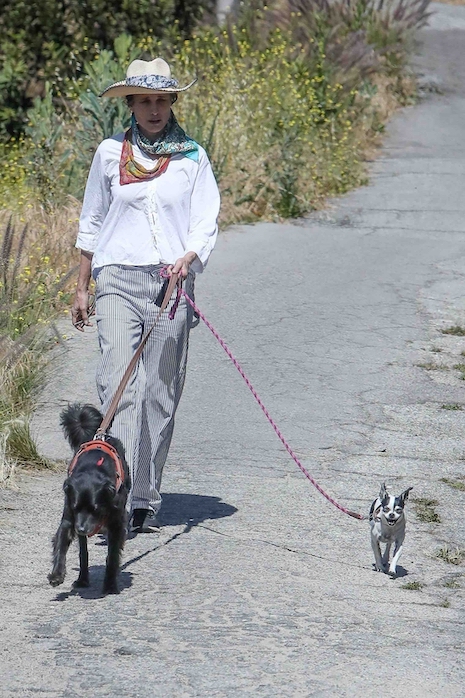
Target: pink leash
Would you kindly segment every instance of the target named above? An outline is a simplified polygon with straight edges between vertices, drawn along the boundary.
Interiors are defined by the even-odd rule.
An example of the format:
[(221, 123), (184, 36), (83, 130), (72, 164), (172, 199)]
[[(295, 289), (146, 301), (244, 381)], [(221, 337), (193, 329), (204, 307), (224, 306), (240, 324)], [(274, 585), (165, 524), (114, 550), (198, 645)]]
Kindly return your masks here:
[(323, 489), (314, 479), (304, 467), (284, 437), (263, 403), (244, 371), (222, 338), (184, 290), (178, 285), (177, 296), (169, 313), (169, 318), (173, 319), (179, 304), (179, 301), (182, 294), (195, 312), (202, 320), (222, 347), (240, 374), (260, 407), (280, 440), (298, 467), (315, 488), (332, 504), (340, 511), (358, 520), (364, 520), (368, 517), (345, 508), (327, 493)]

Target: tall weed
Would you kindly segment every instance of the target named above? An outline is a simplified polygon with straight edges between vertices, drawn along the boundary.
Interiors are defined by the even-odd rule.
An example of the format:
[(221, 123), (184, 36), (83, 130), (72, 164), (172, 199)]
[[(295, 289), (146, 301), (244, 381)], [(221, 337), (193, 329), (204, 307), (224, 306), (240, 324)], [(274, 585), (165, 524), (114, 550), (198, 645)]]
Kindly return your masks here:
[[(69, 283), (73, 274), (71, 238), (63, 239), (63, 213), (58, 224), (43, 212), (35, 210), (34, 215), (29, 211), (29, 220), (18, 221), (12, 214), (3, 221), (0, 255), (0, 442), (3, 446), (0, 455), (5, 480), (13, 465), (24, 464), (46, 467), (48, 463), (38, 453), (29, 431), (29, 419), (37, 392), (40, 387), (46, 362), (45, 350), (51, 338), (47, 325), (69, 304)], [(65, 215), (75, 217), (67, 220), (76, 223), (76, 211), (69, 207)]]

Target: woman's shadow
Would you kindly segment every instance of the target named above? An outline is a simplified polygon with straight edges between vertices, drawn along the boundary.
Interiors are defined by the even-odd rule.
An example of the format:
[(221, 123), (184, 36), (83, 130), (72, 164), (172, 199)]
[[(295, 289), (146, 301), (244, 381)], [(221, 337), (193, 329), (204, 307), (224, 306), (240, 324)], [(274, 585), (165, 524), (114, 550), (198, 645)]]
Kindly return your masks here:
[(163, 496), (163, 504), (160, 514), (161, 524), (164, 526), (175, 526), (184, 524), (190, 528), (206, 520), (216, 519), (228, 517), (234, 514), (238, 508), (224, 502), (218, 497), (202, 495), (182, 493), (165, 493)]
[[(183, 525), (183, 529), (175, 533), (162, 543), (158, 543), (155, 547), (127, 561), (120, 568), (124, 570), (133, 563), (154, 552), (161, 547), (168, 545), (181, 536), (188, 534), (195, 527), (205, 521), (228, 517), (237, 512), (237, 508), (224, 502), (219, 497), (182, 493), (162, 493), (163, 502), (159, 517), (162, 527), (178, 526)], [(138, 535), (152, 535), (143, 533)]]

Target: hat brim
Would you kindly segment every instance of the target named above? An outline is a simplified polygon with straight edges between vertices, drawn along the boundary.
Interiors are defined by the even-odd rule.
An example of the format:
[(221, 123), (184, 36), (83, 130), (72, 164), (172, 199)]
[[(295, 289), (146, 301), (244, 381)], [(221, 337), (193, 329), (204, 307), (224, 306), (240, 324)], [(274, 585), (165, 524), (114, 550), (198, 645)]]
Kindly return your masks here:
[(100, 94), (100, 97), (124, 97), (132, 95), (145, 94), (176, 94), (187, 90), (197, 82), (197, 77), (193, 81), (186, 86), (174, 88), (161, 88), (155, 89), (144, 87), (140, 87), (130, 86), (126, 84), (126, 81), (120, 81), (110, 86)]

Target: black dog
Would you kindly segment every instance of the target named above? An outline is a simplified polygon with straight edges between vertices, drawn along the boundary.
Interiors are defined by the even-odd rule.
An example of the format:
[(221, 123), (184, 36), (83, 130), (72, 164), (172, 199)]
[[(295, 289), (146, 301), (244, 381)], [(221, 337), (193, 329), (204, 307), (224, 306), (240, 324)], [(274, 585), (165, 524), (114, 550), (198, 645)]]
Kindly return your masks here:
[(63, 583), (66, 572), (66, 555), (71, 542), (78, 534), (80, 558), (80, 574), (73, 586), (86, 588), (89, 584), (87, 537), (93, 535), (104, 527), (108, 536), (108, 551), (103, 593), (119, 593), (117, 582), (121, 552), (124, 546), (126, 531), (126, 502), (130, 486), (130, 477), (124, 454), (124, 448), (118, 439), (108, 436), (104, 440), (92, 440), (102, 420), (100, 412), (92, 406), (75, 404), (62, 411), (60, 422), (75, 454), (68, 470), (68, 476), (64, 484), (65, 499), (62, 520), (53, 540), (53, 568), (47, 579), (53, 587)]

